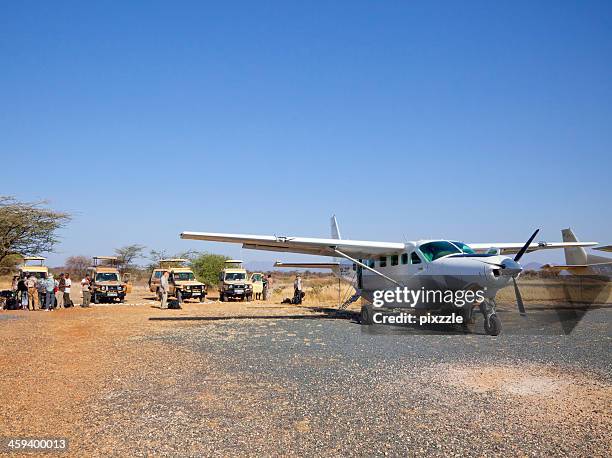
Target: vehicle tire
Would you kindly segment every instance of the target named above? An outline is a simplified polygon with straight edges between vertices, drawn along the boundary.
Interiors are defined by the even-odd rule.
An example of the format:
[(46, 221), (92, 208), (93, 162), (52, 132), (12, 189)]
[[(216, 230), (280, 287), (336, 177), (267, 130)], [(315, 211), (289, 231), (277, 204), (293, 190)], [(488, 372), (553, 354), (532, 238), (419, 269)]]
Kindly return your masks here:
[(220, 293), (220, 301), (222, 302), (226, 302), (227, 299), (223, 293)]
[(367, 305), (362, 305), (361, 309), (360, 318), (360, 324), (363, 325), (372, 325), (373, 323), (373, 316), (371, 306)]
[(253, 300), (253, 296), (251, 295), (247, 295), (246, 298), (247, 302), (251, 302)]
[(485, 318), (485, 331), (488, 335), (495, 336), (500, 335), (502, 327), (501, 321), (496, 314), (492, 314), (487, 321)]
[(183, 302), (182, 297), (182, 293), (180, 289), (176, 289), (175, 292), (176, 297), (179, 304)]
[(99, 304), (100, 302), (100, 300), (97, 294), (95, 293), (94, 292), (92, 300), (94, 304)]
[(202, 294), (199, 298), (199, 302), (204, 302), (205, 300), (205, 296), (203, 295)]

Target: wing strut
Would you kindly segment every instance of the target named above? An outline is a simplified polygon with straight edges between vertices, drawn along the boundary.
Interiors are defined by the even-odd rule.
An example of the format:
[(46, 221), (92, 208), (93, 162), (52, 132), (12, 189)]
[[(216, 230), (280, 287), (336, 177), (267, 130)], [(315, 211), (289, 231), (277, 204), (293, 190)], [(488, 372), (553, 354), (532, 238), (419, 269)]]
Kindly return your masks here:
[(333, 247), (332, 248), (336, 254), (341, 256), (362, 267), (397, 285), (398, 286), (403, 287), (405, 286), (389, 277), (374, 269), (342, 252)]

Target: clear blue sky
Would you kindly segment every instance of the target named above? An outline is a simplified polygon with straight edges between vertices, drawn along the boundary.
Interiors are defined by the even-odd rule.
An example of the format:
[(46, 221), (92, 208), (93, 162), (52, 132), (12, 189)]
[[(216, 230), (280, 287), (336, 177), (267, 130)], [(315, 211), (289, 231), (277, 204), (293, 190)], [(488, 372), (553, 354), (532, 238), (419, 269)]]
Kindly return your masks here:
[[(0, 192), (26, 200), (49, 199), (53, 207), (75, 213), (51, 262), (58, 265), (70, 254), (105, 254), (129, 242), (171, 251), (199, 248), (254, 260), (272, 260), (280, 255), (177, 239), (182, 230), (328, 236), (330, 214), (337, 213), (345, 237), (386, 240), (444, 237), (475, 241), (522, 241), (537, 227), (542, 227), (541, 239), (559, 240), (561, 227), (572, 226), (580, 238), (612, 243), (612, 1), (407, 2), (288, 2), (25, 2), (4, 3), (0, 17), (0, 157), (2, 165)], [(561, 253), (529, 256), (528, 260), (561, 260)]]

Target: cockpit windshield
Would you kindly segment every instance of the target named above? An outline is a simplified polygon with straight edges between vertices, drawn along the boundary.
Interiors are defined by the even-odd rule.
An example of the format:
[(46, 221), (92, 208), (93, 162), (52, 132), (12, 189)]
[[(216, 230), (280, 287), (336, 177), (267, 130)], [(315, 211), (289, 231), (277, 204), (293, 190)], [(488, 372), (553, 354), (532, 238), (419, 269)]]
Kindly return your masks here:
[(454, 244), (447, 241), (436, 241), (434, 242), (429, 242), (422, 245), (419, 248), (421, 252), (424, 256), (428, 262), (430, 262), (445, 256), (453, 254), (461, 254), (461, 250), (456, 246)]
[(475, 251), (465, 243), (456, 241), (452, 241), (451, 243), (455, 245), (465, 254), (475, 254)]

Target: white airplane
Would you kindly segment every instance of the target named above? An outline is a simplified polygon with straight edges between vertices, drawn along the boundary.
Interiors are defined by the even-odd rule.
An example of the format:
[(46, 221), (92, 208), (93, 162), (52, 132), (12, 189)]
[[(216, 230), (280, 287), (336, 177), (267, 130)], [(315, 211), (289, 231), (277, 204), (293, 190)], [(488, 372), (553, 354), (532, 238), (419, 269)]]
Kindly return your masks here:
[[(332, 222), (332, 238), (314, 238), (268, 235), (259, 235), (201, 232), (182, 232), (179, 236), (183, 239), (236, 243), (241, 243), (244, 248), (249, 249), (306, 254), (336, 258), (343, 258), (356, 265), (358, 293), (370, 303), (361, 308), (361, 323), (372, 324), (374, 308), (371, 304), (377, 291), (393, 289), (398, 287), (416, 290), (423, 288), (449, 291), (468, 290), (482, 290), (486, 299), (478, 305), (484, 317), (485, 331), (490, 335), (498, 335), (501, 331), (501, 322), (496, 313), (495, 296), (500, 289), (513, 282), (520, 314), (525, 314), (522, 298), (516, 284), (516, 279), (523, 270), (519, 262), (525, 253), (543, 249), (568, 248), (594, 246), (597, 242), (533, 242), (539, 230), (535, 231), (526, 243), (477, 243), (467, 244), (453, 240), (426, 240), (402, 242), (363, 241), (342, 239), (334, 216)], [(450, 310), (464, 316), (464, 322), (471, 322), (474, 305), (458, 307), (452, 304)], [(334, 267), (335, 263), (291, 263), (284, 266), (299, 267)], [(427, 304), (425, 309), (435, 312), (449, 311), (448, 304)], [(395, 309), (405, 307), (405, 303), (386, 303), (385, 308)], [(507, 254), (516, 254), (512, 258)]]
[[(607, 257), (599, 256), (587, 253), (585, 249), (581, 247), (568, 247), (564, 249), (566, 265), (555, 265), (547, 264), (542, 268), (553, 271), (566, 271), (573, 275), (612, 278), (612, 259)], [(562, 229), (562, 237), (564, 242), (579, 242), (571, 229)], [(612, 252), (612, 245), (608, 245), (594, 248), (594, 249), (606, 252)]]

